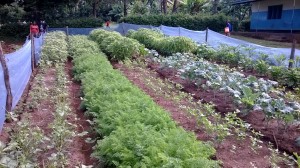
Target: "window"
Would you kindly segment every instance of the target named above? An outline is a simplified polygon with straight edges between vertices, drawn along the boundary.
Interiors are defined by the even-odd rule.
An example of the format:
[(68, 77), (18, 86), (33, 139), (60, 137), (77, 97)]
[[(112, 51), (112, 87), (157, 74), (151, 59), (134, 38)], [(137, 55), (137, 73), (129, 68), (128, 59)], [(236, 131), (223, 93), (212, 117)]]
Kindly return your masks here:
[(282, 11), (283, 5), (276, 5), (274, 6), (268, 6), (268, 19), (281, 19), (282, 13)]

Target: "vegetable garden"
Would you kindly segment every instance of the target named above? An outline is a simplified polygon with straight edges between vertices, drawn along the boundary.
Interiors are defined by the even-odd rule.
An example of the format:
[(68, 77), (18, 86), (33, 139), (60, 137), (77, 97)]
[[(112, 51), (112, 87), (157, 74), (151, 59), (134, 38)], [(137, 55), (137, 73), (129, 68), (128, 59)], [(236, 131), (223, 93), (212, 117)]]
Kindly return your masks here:
[(198, 45), (186, 37), (167, 37), (157, 31), (143, 29), (132, 31), (125, 37), (115, 32), (98, 29), (91, 32), (89, 36), (67, 36), (61, 32), (47, 33), (42, 51), (41, 61), (28, 90), (28, 95), (23, 95), (23, 103), (9, 116), (14, 122), (5, 124), (6, 129), (1, 137), (1, 164), (5, 167), (187, 167), (203, 168), (212, 167), (300, 167), (300, 143), (299, 124), (300, 116), (299, 69), (286, 70), (282, 67), (273, 67), (262, 59), (254, 61), (250, 59), (251, 53), (250, 48), (248, 55), (244, 55), (236, 48), (223, 47), (216, 51), (204, 45)]

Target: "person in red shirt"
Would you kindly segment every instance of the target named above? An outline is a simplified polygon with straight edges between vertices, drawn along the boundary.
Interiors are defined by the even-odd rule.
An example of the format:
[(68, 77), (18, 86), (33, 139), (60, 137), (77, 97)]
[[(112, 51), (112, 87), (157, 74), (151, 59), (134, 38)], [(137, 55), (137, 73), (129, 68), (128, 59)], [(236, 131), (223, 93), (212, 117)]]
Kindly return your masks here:
[(106, 23), (106, 27), (109, 28), (110, 28), (110, 20), (107, 20)]
[(39, 28), (35, 21), (34, 20), (33, 24), (30, 25), (30, 35), (31, 33), (34, 37), (38, 37), (39, 32)]

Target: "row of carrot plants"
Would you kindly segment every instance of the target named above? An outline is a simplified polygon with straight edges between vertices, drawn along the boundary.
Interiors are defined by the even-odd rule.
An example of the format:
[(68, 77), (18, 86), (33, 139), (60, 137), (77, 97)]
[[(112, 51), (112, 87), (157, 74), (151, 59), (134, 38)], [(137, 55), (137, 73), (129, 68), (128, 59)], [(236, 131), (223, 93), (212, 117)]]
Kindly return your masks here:
[[(152, 99), (136, 87), (125, 77), (118, 71), (113, 69), (105, 54), (96, 50), (97, 44), (88, 40), (86, 37), (78, 36), (70, 37), (70, 47), (73, 51), (73, 57), (75, 78), (82, 82), (84, 106), (86, 107), (88, 114), (94, 117), (94, 124), (96, 131), (104, 138), (98, 141), (94, 153), (95, 157), (100, 160), (104, 160), (107, 166), (122, 167), (218, 167), (218, 162), (209, 159), (215, 154), (215, 150), (212, 146), (196, 140), (195, 134), (186, 132), (181, 128), (176, 126), (175, 122), (171, 119), (168, 113), (154, 103)], [(97, 32), (93, 32), (91, 36), (95, 36)]]

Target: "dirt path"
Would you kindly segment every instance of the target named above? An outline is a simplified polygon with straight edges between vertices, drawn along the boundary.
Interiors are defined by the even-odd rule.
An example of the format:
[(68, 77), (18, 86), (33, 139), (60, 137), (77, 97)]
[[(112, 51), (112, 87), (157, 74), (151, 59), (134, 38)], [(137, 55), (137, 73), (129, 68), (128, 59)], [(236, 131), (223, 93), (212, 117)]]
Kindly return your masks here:
[(5, 42), (1, 43), (2, 48), (5, 55), (6, 54), (11, 53), (22, 47), (23, 43), (24, 42), (6, 42), (4, 43)]
[(69, 168), (77, 166), (79, 162), (79, 164), (86, 165), (95, 165), (96, 161), (96, 160), (91, 157), (92, 151), (94, 144), (88, 143), (85, 142), (85, 139), (91, 137), (89, 138), (95, 137), (95, 135), (91, 133), (91, 127), (86, 116), (84, 116), (84, 111), (80, 109), (81, 100), (80, 97), (80, 83), (76, 82), (72, 80), (72, 69), (73, 65), (71, 61), (72, 60), (68, 60), (65, 67), (66, 72), (68, 76), (69, 81), (70, 81), (68, 85), (69, 97), (71, 101), (71, 111), (76, 115), (71, 115), (71, 117), (67, 119), (78, 127), (75, 128), (77, 132), (89, 131), (90, 133), (82, 137), (76, 137), (74, 138), (69, 151), (71, 154), (69, 162), (71, 163)]
[[(151, 77), (156, 78), (160, 78), (159, 74), (152, 72), (146, 72), (150, 70), (143, 71), (138, 68), (129, 68), (123, 65), (119, 64), (115, 64), (114, 67), (118, 69), (133, 83), (141, 89), (147, 94), (151, 96), (155, 102), (161, 106), (170, 113), (173, 119), (181, 126), (188, 131), (194, 132), (199, 140), (208, 141), (209, 139), (209, 134), (206, 133), (204, 129), (199, 127), (196, 120), (182, 110), (181, 106), (189, 106), (188, 100), (179, 104), (164, 97), (162, 95), (163, 90), (160, 91), (154, 90), (146, 84), (146, 80), (151, 80)], [(236, 137), (229, 137), (224, 140), (221, 144), (217, 145), (216, 150), (217, 150), (216, 159), (222, 161), (222, 167), (227, 168), (234, 168), (232, 167), (240, 168), (251, 167), (268, 168), (271, 166), (269, 160), (270, 156), (270, 152), (267, 145), (263, 144), (261, 149), (258, 149), (256, 154), (250, 147), (251, 143), (250, 139), (243, 140), (239, 141)]]

